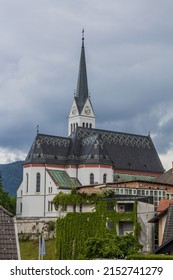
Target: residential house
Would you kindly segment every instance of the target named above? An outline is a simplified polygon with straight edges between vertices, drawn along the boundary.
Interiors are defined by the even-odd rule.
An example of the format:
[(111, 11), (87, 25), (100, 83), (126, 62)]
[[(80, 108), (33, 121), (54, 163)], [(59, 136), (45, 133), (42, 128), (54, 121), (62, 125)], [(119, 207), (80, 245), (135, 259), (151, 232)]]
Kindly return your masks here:
[(20, 253), (18, 239), (17, 229), (14, 216), (8, 211), (1, 206), (0, 207), (0, 260), (16, 260), (20, 259)]
[(158, 229), (158, 246), (155, 251), (155, 254), (173, 254), (173, 200), (161, 200), (157, 209), (157, 215), (152, 218), (149, 222), (151, 223), (155, 223), (157, 225)]
[[(58, 258), (62, 259), (71, 258), (75, 258), (71, 256), (72, 252), (81, 252), (82, 245), (87, 238), (95, 236), (102, 236), (106, 231), (114, 235), (125, 235), (131, 233), (135, 235), (143, 246), (143, 252), (152, 252), (153, 248), (153, 225), (147, 221), (152, 217), (154, 209), (153, 201), (152, 197), (149, 198), (137, 196), (111, 195), (100, 198), (95, 205), (93, 203), (89, 205), (81, 204), (75, 204), (75, 212), (72, 204), (66, 205), (64, 212), (65, 216), (57, 220), (57, 234)], [(81, 197), (83, 197), (81, 193)]]

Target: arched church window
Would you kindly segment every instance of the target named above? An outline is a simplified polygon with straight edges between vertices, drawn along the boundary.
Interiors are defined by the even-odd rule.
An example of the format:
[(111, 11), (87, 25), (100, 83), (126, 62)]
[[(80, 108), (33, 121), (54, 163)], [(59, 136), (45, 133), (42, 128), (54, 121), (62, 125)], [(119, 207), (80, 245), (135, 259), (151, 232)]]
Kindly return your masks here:
[(29, 175), (30, 174), (26, 173), (26, 191), (28, 194), (29, 182)]
[(73, 125), (71, 123), (71, 134), (73, 131)]
[(103, 176), (103, 183), (106, 183), (107, 181), (107, 176), (106, 172)]
[(37, 173), (36, 176), (36, 192), (40, 192), (40, 181), (41, 177), (40, 173)]
[(85, 123), (83, 121), (83, 127), (85, 127)]
[(90, 175), (90, 184), (94, 184), (94, 174), (92, 172)]
[(86, 123), (86, 128), (88, 128), (88, 123)]
[(92, 124), (90, 122), (90, 128), (92, 128)]

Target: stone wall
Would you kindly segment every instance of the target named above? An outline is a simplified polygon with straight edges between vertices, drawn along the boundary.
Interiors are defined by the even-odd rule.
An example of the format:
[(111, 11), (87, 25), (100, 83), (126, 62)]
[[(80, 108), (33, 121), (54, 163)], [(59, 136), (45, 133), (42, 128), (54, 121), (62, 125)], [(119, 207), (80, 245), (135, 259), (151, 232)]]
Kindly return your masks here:
[(17, 219), (16, 222), (18, 232), (19, 240), (29, 240), (38, 239), (39, 235), (43, 234), (45, 238), (46, 239), (55, 238), (56, 232), (56, 219), (58, 218), (27, 218), (25, 219)]

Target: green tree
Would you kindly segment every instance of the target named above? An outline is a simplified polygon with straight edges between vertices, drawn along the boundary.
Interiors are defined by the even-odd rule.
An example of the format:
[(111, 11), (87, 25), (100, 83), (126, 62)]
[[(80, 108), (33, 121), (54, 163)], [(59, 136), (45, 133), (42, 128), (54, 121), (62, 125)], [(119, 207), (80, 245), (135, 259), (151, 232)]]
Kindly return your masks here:
[(134, 234), (127, 234), (129, 235), (122, 236), (118, 236), (106, 235), (106, 236), (102, 238), (92, 237), (94, 238), (89, 238), (85, 243), (85, 248), (83, 258), (86, 259), (94, 259), (103, 258), (110, 259), (119, 258), (123, 259), (132, 254), (137, 253), (141, 250), (143, 246), (139, 243), (133, 235)]
[(133, 254), (135, 254), (139, 252), (143, 247), (143, 245), (139, 243), (139, 241), (134, 237), (135, 236), (131, 233), (128, 234), (123, 236), (117, 236), (117, 240), (119, 247), (119, 248), (123, 253), (122, 257), (125, 258), (130, 255)]
[(16, 207), (16, 196), (11, 196), (7, 193), (9, 192), (4, 191), (2, 184), (2, 178), (0, 173), (0, 205), (4, 207), (5, 209), (14, 214), (15, 214), (16, 210), (15, 211)]

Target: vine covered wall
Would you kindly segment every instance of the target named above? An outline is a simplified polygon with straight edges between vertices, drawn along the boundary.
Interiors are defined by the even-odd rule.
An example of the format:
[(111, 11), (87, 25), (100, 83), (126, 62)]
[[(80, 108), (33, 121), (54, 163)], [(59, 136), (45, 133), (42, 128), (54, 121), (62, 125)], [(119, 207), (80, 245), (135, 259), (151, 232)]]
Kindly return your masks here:
[[(106, 200), (100, 199), (96, 200), (95, 207), (95, 212), (86, 213), (76, 212), (67, 213), (67, 215), (63, 218), (58, 218), (56, 225), (56, 247), (57, 259), (64, 260), (76, 260), (82, 258), (82, 254), (84, 250), (86, 240), (91, 237), (104, 237), (108, 233), (113, 235), (117, 235), (117, 226), (120, 221), (124, 221), (133, 222), (134, 226), (134, 232), (135, 236), (137, 236), (139, 228), (136, 217), (136, 201), (134, 204), (133, 212), (125, 212), (121, 213), (116, 211), (116, 200), (110, 200), (107, 198)], [(109, 223), (111, 223), (111, 227), (107, 227)]]

